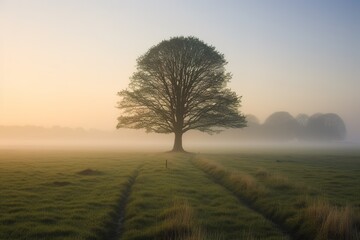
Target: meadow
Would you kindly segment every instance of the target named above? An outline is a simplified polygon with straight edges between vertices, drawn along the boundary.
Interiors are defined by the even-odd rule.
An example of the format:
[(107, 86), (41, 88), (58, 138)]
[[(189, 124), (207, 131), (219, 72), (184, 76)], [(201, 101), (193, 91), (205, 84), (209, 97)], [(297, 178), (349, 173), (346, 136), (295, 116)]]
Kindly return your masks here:
[(360, 239), (360, 152), (355, 150), (242, 150), (237, 153), (188, 154), (160, 153), (129, 153), (106, 150), (12, 150), (1, 149), (0, 160), (0, 239), (167, 239), (269, 239)]

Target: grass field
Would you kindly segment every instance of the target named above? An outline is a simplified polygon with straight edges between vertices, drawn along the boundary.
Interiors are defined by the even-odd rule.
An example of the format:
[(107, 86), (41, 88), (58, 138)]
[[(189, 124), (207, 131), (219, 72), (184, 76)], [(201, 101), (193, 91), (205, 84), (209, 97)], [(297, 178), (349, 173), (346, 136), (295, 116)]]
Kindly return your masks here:
[(359, 231), (360, 227), (360, 152), (354, 151), (243, 151), (238, 154), (181, 154), (159, 153), (125, 153), (113, 151), (27, 150), (3, 150), (0, 156), (0, 239), (225, 239), (360, 239)]

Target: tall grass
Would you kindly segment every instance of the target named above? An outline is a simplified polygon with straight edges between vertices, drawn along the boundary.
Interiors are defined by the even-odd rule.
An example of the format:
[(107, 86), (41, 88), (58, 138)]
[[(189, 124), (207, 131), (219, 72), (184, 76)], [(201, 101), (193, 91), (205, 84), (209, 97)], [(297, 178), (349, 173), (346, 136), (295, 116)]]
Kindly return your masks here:
[(158, 217), (158, 223), (153, 227), (141, 233), (140, 232), (136, 233), (137, 236), (133, 239), (162, 240), (225, 240), (219, 235), (207, 234), (201, 226), (195, 221), (197, 218), (194, 210), (186, 199), (178, 199), (173, 201), (172, 205), (164, 210)]
[(339, 207), (337, 206), (333, 206), (323, 199), (315, 199), (305, 210), (305, 216), (312, 221), (317, 230), (316, 237), (317, 240), (335, 239), (359, 239), (359, 231), (360, 223), (358, 218), (356, 218), (355, 210), (350, 206)]
[(236, 172), (232, 172), (228, 170), (220, 165), (215, 163), (210, 163), (206, 160), (202, 159), (196, 159), (194, 162), (195, 164), (207, 173), (214, 177), (216, 180), (230, 187), (232, 191), (237, 193), (241, 193), (250, 200), (255, 200), (260, 197), (266, 194), (266, 190), (264, 186), (260, 185), (256, 179), (250, 175), (243, 173)]
[(162, 214), (163, 222), (159, 230), (160, 230), (162, 236), (161, 239), (178, 240), (198, 240), (207, 239), (204, 232), (199, 225), (194, 222), (195, 216), (194, 211), (190, 205), (187, 200), (175, 200), (172, 207), (168, 209)]
[(273, 188), (282, 189), (287, 189), (294, 188), (299, 187), (293, 183), (291, 183), (287, 177), (279, 174), (275, 174), (271, 173), (265, 169), (261, 168), (256, 171), (255, 176), (264, 181), (266, 184), (267, 185)]

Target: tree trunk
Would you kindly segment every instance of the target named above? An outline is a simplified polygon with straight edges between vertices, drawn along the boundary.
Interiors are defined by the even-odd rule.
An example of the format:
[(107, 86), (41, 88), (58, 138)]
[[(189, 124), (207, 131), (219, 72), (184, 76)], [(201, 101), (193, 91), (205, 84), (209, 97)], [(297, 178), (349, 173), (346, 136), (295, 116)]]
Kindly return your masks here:
[(172, 151), (173, 152), (185, 152), (182, 146), (182, 137), (183, 133), (179, 131), (180, 132), (175, 132), (175, 136), (174, 145)]

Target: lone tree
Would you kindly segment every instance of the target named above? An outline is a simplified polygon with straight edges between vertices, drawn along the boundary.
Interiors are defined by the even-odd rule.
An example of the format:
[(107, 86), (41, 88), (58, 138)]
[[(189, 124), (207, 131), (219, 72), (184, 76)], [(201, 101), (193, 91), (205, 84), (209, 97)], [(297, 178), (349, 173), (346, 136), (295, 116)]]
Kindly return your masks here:
[(226, 72), (224, 67), (227, 63), (223, 54), (219, 53), (215, 48), (194, 37), (174, 37), (169, 40), (165, 40), (152, 47), (142, 56), (137, 59), (137, 70), (132, 76), (129, 88), (118, 93), (122, 100), (118, 102), (118, 108), (122, 110), (122, 114), (118, 119), (117, 128), (128, 128), (139, 129), (144, 128), (147, 132), (164, 133), (175, 133), (175, 139), (172, 151), (180, 152), (184, 150), (182, 146), (182, 137), (185, 132), (194, 129), (209, 133), (219, 132), (223, 128), (241, 128), (246, 126), (246, 119), (238, 110), (242, 98), (225, 86), (231, 78), (231, 74)]

